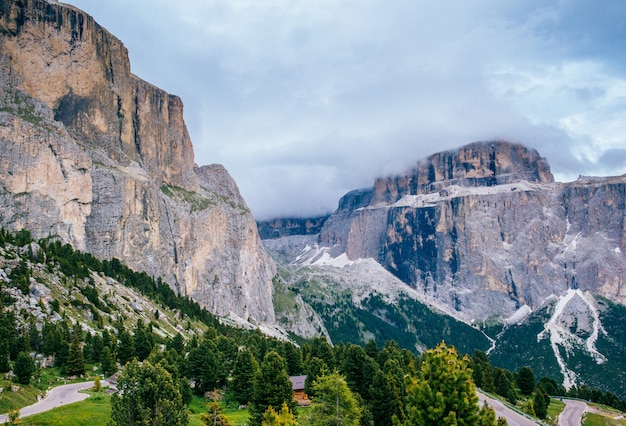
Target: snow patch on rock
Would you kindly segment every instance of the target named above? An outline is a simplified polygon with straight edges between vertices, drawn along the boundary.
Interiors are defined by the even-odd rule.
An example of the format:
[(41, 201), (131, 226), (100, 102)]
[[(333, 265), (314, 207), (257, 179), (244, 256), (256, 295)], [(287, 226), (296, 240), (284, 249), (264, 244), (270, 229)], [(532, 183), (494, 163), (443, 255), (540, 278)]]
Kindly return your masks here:
[[(560, 297), (555, 307), (551, 317), (545, 325), (544, 330), (537, 335), (538, 341), (548, 337), (557, 362), (564, 377), (563, 386), (568, 389), (577, 384), (578, 375), (567, 367), (566, 361), (561, 350), (564, 350), (567, 355), (572, 354), (575, 347), (584, 350), (599, 364), (606, 362), (606, 357), (598, 351), (595, 345), (600, 332), (607, 334), (602, 327), (594, 297), (590, 292), (584, 292), (579, 289), (569, 289), (566, 294)], [(587, 335), (585, 339), (580, 334)]]

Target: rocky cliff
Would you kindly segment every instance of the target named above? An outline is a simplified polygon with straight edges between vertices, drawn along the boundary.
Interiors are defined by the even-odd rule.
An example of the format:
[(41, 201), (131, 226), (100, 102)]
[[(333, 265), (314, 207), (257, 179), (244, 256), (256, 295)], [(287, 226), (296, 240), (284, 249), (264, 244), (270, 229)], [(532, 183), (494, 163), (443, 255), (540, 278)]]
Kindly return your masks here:
[(504, 142), (473, 143), (460, 149), (436, 154), (420, 162), (406, 174), (378, 179), (372, 188), (352, 192), (343, 197), (336, 212), (327, 220), (320, 236), (321, 243), (332, 248), (334, 256), (345, 252), (349, 259), (373, 258), (403, 281), (427, 296), (451, 308), (466, 319), (483, 319), (493, 315), (508, 317), (523, 307), (538, 308), (552, 295), (561, 295), (569, 289), (587, 290), (620, 303), (626, 303), (626, 245), (626, 176), (610, 178), (582, 178), (567, 184), (555, 183), (547, 163), (535, 150)]
[(218, 315), (233, 313), (247, 320), (274, 322), (271, 295), (275, 267), (262, 248), (253, 218), (233, 181), (224, 168), (219, 166), (195, 167), (193, 148), (183, 120), (183, 106), (181, 100), (131, 74), (127, 51), (121, 42), (83, 12), (68, 5), (40, 0), (0, 1), (0, 223), (9, 229), (30, 228), (35, 237), (57, 236), (75, 247), (106, 259), (117, 257), (134, 268), (163, 278), (181, 293), (192, 297)]
[(257, 226), (261, 239), (272, 239), (295, 235), (312, 235), (319, 234), (328, 216), (320, 216), (322, 217), (308, 218), (280, 218), (267, 221), (257, 222)]

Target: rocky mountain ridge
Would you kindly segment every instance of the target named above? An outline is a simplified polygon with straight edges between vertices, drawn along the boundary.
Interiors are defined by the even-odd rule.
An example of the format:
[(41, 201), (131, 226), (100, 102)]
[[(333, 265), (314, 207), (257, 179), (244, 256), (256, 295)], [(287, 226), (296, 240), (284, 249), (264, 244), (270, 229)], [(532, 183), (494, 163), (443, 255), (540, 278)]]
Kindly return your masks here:
[[(529, 364), (538, 374), (559, 377), (566, 388), (586, 384), (626, 395), (624, 385), (617, 380), (622, 363), (621, 358), (626, 341), (618, 324), (623, 321), (624, 299), (626, 176), (601, 178), (583, 177), (571, 183), (555, 183), (546, 161), (535, 151), (507, 142), (476, 143), (423, 160), (406, 175), (378, 179), (373, 187), (350, 192), (340, 200), (338, 208), (326, 221), (319, 235), (291, 236), (264, 240), (264, 245), (276, 260), (285, 287), (278, 290), (277, 319), (283, 327), (302, 329), (298, 313), (313, 309), (333, 340), (344, 339), (362, 343), (385, 334), (418, 351), (432, 343), (424, 332), (454, 319), (464, 321), (468, 327), (446, 336), (447, 327), (437, 331), (437, 336), (471, 353), (475, 349), (487, 350), (495, 364), (514, 370)], [(291, 305), (284, 301), (289, 294), (294, 299)], [(484, 336), (472, 334), (482, 330)]]
[(75, 247), (104, 259), (119, 258), (134, 269), (161, 277), (180, 293), (189, 296), (217, 315), (232, 314), (252, 323), (275, 321), (271, 297), (275, 266), (262, 247), (253, 218), (234, 182), (223, 167), (215, 165), (199, 167), (194, 164), (193, 148), (184, 122), (182, 100), (132, 75), (126, 47), (85, 13), (69, 5), (41, 0), (1, 0), (0, 6), (0, 223), (9, 230), (30, 229), (35, 238), (57, 236)]
[(351, 192), (341, 199), (337, 210), (326, 222), (320, 233), (320, 243), (331, 248), (334, 255), (345, 253), (349, 259), (373, 258), (408, 285), (450, 307), (467, 320), (482, 319), (494, 315), (506, 318), (525, 306), (535, 309), (552, 295), (559, 295), (571, 288), (587, 290), (620, 303), (626, 303), (626, 289), (624, 285), (626, 229), (624, 219), (626, 200), (626, 176), (606, 178), (581, 178), (571, 183), (555, 183), (546, 161), (534, 150), (504, 142), (470, 144), (457, 150), (438, 154), (419, 162), (417, 167), (405, 175), (377, 180), (373, 188)]

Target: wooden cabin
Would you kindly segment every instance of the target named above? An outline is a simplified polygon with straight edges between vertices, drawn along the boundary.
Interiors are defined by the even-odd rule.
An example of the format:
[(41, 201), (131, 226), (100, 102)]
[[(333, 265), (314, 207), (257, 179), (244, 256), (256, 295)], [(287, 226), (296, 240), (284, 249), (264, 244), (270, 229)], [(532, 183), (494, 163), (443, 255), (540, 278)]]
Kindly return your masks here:
[(305, 392), (305, 385), (306, 375), (299, 376), (290, 376), (290, 380), (292, 384), (293, 395), (294, 401), (296, 401), (299, 406), (307, 406), (311, 404), (311, 402)]

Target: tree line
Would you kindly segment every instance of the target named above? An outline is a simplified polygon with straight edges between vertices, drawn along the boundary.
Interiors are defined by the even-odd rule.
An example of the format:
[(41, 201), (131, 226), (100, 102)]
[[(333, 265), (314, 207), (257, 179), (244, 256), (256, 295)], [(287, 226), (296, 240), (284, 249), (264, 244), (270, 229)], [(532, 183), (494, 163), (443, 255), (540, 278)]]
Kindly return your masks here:
[[(37, 353), (50, 358), (68, 376), (84, 375), (87, 365), (97, 365), (106, 376), (121, 370), (117, 387), (124, 390), (112, 399), (112, 424), (139, 423), (141, 419), (151, 422), (157, 419), (168, 424), (187, 424), (186, 407), (195, 395), (214, 398), (217, 391), (228, 404), (248, 406), (251, 424), (343, 424), (366, 425), (453, 424), (495, 425), (504, 423), (488, 407), (478, 408), (475, 387), (500, 395), (513, 404), (523, 401), (523, 409), (541, 418), (545, 417), (550, 395), (574, 396), (624, 409), (626, 403), (610, 393), (582, 387), (567, 391), (552, 379), (544, 377), (537, 381), (532, 371), (525, 366), (515, 373), (493, 366), (484, 352), (476, 351), (472, 357), (462, 356), (453, 348), (442, 343), (420, 355), (402, 348), (392, 339), (380, 347), (373, 340), (362, 346), (341, 342), (332, 346), (323, 338), (312, 339), (299, 346), (263, 335), (259, 330), (249, 331), (225, 326), (195, 302), (177, 295), (165, 284), (142, 273), (136, 273), (117, 260), (103, 261), (49, 239), (39, 240), (35, 246), (27, 230), (12, 234), (0, 228), (0, 247), (11, 244), (22, 249), (7, 283), (0, 282), (0, 373), (12, 370), (20, 383), (28, 383), (37, 369), (30, 354)], [(8, 285), (27, 292), (32, 261), (60, 269), (66, 277), (89, 283), (90, 271), (101, 273), (141, 292), (159, 303), (204, 323), (208, 328), (202, 337), (184, 338), (180, 333), (166, 339), (154, 333), (151, 324), (138, 320), (128, 329), (121, 320), (106, 327), (100, 322), (97, 331), (84, 330), (64, 317), (58, 301), (51, 301), (51, 309), (61, 315), (61, 321), (46, 321), (40, 330), (31, 322), (19, 327), (13, 312), (4, 308), (13, 302), (2, 288)], [(305, 391), (312, 403), (306, 414), (297, 418), (290, 377), (306, 374)], [(106, 309), (94, 287), (79, 286), (95, 314)], [(213, 424), (220, 418), (219, 407), (213, 404), (204, 417)]]

